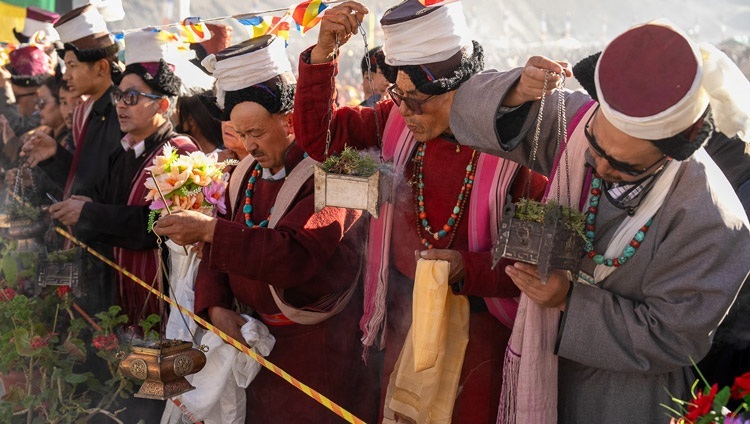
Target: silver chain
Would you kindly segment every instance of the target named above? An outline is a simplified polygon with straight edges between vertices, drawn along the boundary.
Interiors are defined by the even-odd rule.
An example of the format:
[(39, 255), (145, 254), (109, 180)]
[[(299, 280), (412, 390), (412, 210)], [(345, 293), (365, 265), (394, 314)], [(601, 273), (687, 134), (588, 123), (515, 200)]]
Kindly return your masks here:
[[(331, 90), (330, 92), (328, 108), (328, 119), (326, 135), (325, 158), (328, 158), (331, 141), (331, 127), (333, 116), (333, 106), (335, 101), (334, 94), (336, 94), (335, 78), (336, 72), (336, 66), (334, 63), (332, 74), (331, 72), (330, 85)], [(334, 53), (334, 60), (338, 59), (339, 50), (340, 49), (338, 33), (336, 35), (336, 40), (333, 55)]]
[[(336, 92), (335, 78), (336, 68), (335, 65), (330, 80), (331, 93), (329, 101), (328, 114), (328, 118), (326, 134), (325, 159), (329, 156), (330, 147), (332, 139), (331, 127), (333, 118), (333, 107), (335, 100), (334, 95)], [(360, 22), (358, 27), (363, 39), (365, 52), (366, 72), (366, 78), (371, 92), (374, 92), (374, 86), (371, 69), (371, 62), (369, 54), (369, 48), (366, 36), (366, 33)], [(382, 146), (382, 138), (377, 109), (374, 114), (377, 139), (378, 148)], [(338, 34), (336, 34), (336, 42), (334, 50), (334, 57), (337, 58), (339, 54), (339, 50), (340, 46)], [(383, 161), (382, 152), (381, 154), (381, 162)]]

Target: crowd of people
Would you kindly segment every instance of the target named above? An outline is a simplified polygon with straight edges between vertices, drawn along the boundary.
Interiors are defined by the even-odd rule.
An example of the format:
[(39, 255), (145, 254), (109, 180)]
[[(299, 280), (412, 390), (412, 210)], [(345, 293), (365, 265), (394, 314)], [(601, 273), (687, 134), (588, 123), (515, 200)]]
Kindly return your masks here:
[[(160, 280), (164, 238), (197, 256), (186, 293), (170, 293), (222, 332), (263, 354), (274, 364), (367, 423), (495, 423), (668, 422), (671, 398), (689, 399), (696, 362), (711, 381), (729, 385), (734, 376), (750, 371), (750, 295), (744, 284), (750, 270), (750, 147), (750, 83), (727, 56), (709, 44), (697, 44), (667, 19), (634, 26), (576, 64), (537, 54), (513, 69), (487, 70), (484, 46), (472, 38), (460, 1), (429, 8), (416, 0), (406, 0), (386, 10), (379, 23), (385, 42), (365, 52), (359, 74), (345, 76), (364, 91), (356, 100), (340, 100), (341, 79), (338, 48), (356, 37), (369, 9), (351, 0), (329, 7), (321, 20), (317, 41), (296, 58), (288, 57), (284, 40), (268, 34), (231, 45), (231, 30), (212, 23), (213, 41), (193, 48), (200, 60), (185, 60), (168, 31), (151, 29), (126, 32), (123, 64), (118, 46), (97, 9), (89, 4), (59, 16), (36, 9), (28, 15), (45, 24), (38, 44), (22, 39), (0, 74), (0, 118), (6, 193), (16, 189), (19, 169), (33, 169), (33, 203), (48, 205), (49, 218), (144, 282)], [(577, 270), (542, 270), (538, 265), (492, 256), (511, 204), (525, 199), (571, 203), (585, 214), (585, 247)], [(196, 386), (196, 393), (214, 393), (222, 386), (239, 385), (242, 399), (217, 403), (200, 421), (263, 423), (339, 422), (341, 418), (264, 367), (242, 385), (228, 372), (240, 362), (232, 358), (210, 386)], [(210, 212), (178, 207), (153, 219), (149, 189), (159, 185), (150, 168), (166, 150), (180, 156), (202, 151), (228, 163), (224, 204)], [(316, 204), (316, 165), (348, 148), (374, 153), (388, 168), (387, 198), (377, 213)], [(160, 312), (158, 299), (93, 257), (89, 257), (79, 305), (92, 313), (119, 305), (134, 328), (145, 315)], [(179, 424), (190, 415), (191, 399), (183, 398), (179, 406), (138, 399), (127, 405), (133, 418)], [(574, 91), (562, 83), (574, 76), (583, 89)]]

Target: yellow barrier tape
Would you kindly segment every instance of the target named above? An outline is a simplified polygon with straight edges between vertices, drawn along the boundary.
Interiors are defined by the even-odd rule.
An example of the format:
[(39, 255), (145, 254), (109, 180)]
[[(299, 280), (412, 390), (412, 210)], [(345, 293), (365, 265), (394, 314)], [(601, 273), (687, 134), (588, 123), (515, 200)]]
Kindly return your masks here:
[(121, 267), (95, 250), (91, 248), (60, 227), (55, 227), (56, 231), (97, 258), (143, 287), (162, 300), (176, 307), (182, 312), (198, 323), (217, 335), (223, 340), (240, 351), (246, 354), (268, 370), (279, 376), (293, 386), (298, 389), (348, 422), (354, 424), (364, 424), (366, 423), (334, 402), (293, 377), (279, 367), (268, 361), (245, 345), (230, 336), (162, 293), (149, 285), (127, 270)]

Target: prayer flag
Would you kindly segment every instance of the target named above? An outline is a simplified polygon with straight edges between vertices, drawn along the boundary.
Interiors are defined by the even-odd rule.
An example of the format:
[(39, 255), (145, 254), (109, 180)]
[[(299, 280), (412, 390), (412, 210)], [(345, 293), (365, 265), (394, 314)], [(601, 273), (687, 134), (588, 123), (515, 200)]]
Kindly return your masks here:
[(292, 16), (293, 19), (301, 33), (304, 33), (315, 26), (321, 19), (319, 16), (321, 12), (327, 8), (327, 4), (323, 3), (322, 0), (308, 0), (297, 5), (294, 9)]
[(457, 1), (459, 0), (419, 0), (422, 5), (427, 7), (436, 6), (440, 6), (445, 4), (452, 3)]
[(249, 18), (237, 20), (242, 24), (247, 26), (252, 39), (253, 38), (267, 34), (272, 34), (288, 42), (291, 23), (291, 17), (290, 12), (287, 11), (282, 17), (268, 17), (254, 16)]
[(249, 18), (243, 19), (237, 19), (241, 24), (247, 27), (250, 34), (251, 38), (253, 38), (264, 35), (271, 29), (271, 24), (270, 19), (260, 16), (254, 16)]
[(211, 35), (205, 23), (201, 21), (199, 17), (189, 17), (184, 19), (178, 28), (181, 36), (187, 43), (199, 43), (210, 39)]

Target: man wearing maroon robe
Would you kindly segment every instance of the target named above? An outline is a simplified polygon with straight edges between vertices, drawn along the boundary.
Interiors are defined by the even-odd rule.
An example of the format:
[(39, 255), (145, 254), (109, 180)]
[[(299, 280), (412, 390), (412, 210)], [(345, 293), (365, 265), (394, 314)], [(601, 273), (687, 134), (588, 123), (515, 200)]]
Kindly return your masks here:
[[(365, 315), (361, 323), (366, 348), (375, 344), (384, 326), (385, 354), (382, 376), (381, 415), (387, 386), (411, 322), (413, 281), (416, 268), (415, 250), (431, 249), (421, 257), (450, 260), (451, 264), (451, 283), (455, 294), (468, 296), (471, 307), (468, 344), (459, 383), (459, 392), (453, 411), (453, 422), (478, 423), (495, 422), (502, 379), (503, 354), (509, 338), (514, 312), (490, 307), (500, 298), (510, 302), (520, 293), (499, 266), (492, 271), (490, 207), (500, 211), (507, 196), (539, 196), (547, 180), (535, 174), (527, 186), (528, 170), (493, 161), (469, 148), (459, 147), (449, 130), (448, 117), (453, 92), (466, 78), (483, 68), (482, 46), (462, 37), (457, 29), (464, 19), (459, 4), (426, 9), (415, 0), (409, 0), (387, 11), (381, 21), (386, 38), (384, 48), (386, 62), (379, 65), (392, 85), (389, 91), (392, 99), (379, 102), (374, 108), (333, 107), (331, 152), (339, 152), (346, 144), (358, 149), (379, 148), (387, 161), (392, 155), (396, 165), (390, 244), (386, 240), (377, 252), (368, 254), (368, 278), (373, 270), (378, 288), (387, 286), (386, 304), (380, 306), (367, 291), (370, 286), (366, 278)], [(334, 49), (337, 40), (349, 40), (367, 9), (355, 2), (347, 2), (328, 10), (323, 20), (317, 45), (301, 54), (295, 119), (299, 142), (314, 159), (324, 160), (332, 75), (337, 71)], [(370, 243), (381, 235), (371, 232), (381, 218), (371, 221)], [(463, 191), (467, 180), (474, 180), (471, 191)], [(496, 185), (483, 192), (480, 186), (486, 187), (491, 180)], [(403, 34), (397, 27), (411, 29), (410, 35)], [(371, 263), (388, 260), (378, 268)], [(377, 322), (378, 313), (388, 317)], [(377, 311), (370, 316), (368, 308)], [(424, 38), (414, 36), (421, 32)]]
[[(228, 195), (231, 219), (218, 219), (191, 212), (182, 212), (161, 218), (154, 227), (155, 231), (182, 245), (197, 242), (205, 242), (195, 288), (195, 312), (208, 315), (213, 325), (238, 340), (244, 340), (239, 330), (246, 321), (232, 307), (235, 299), (267, 325), (277, 341), (268, 359), (293, 376), (367, 422), (373, 422), (378, 393), (370, 368), (361, 362), (357, 323), (362, 310), (359, 282), (362, 262), (363, 224), (360, 212), (330, 207), (314, 213), (314, 186), (312, 177), (296, 178), (305, 169), (310, 169), (311, 161), (296, 142), (292, 111), (295, 83), (282, 41), (272, 36), (262, 36), (231, 47), (207, 58), (203, 63), (217, 78), (217, 100), (228, 116), (250, 155), (234, 170)], [(342, 420), (296, 388), (263, 368), (247, 389), (246, 423), (337, 423)], [(327, 317), (318, 323), (306, 323), (283, 311), (271, 291), (280, 297), (285, 309), (314, 311)], [(353, 295), (340, 311), (331, 308), (353, 288)]]

